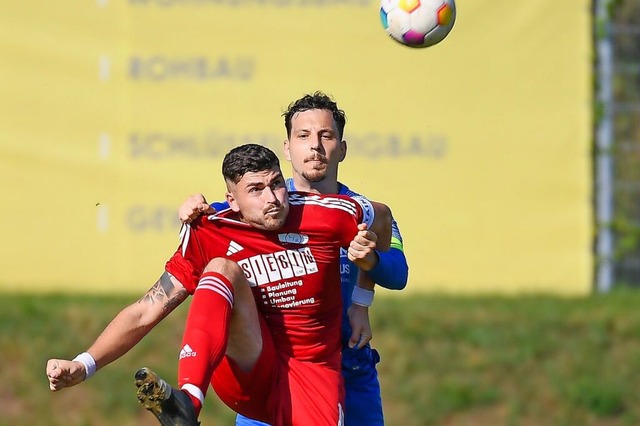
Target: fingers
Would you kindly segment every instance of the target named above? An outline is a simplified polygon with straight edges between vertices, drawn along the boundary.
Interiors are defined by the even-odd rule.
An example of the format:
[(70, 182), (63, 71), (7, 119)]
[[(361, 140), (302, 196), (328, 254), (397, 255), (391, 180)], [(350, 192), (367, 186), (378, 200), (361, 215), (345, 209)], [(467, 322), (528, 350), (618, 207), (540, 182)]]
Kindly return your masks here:
[(368, 315), (368, 308), (358, 305), (352, 304), (347, 311), (351, 328), (351, 335), (349, 339), (348, 346), (351, 348), (355, 348), (360, 349), (370, 342), (372, 338), (371, 328)]
[(57, 379), (56, 379), (49, 377), (49, 387), (51, 391), (58, 391), (66, 387), (72, 386), (74, 383), (70, 375), (64, 375)]
[(182, 223), (190, 223), (199, 216), (202, 212), (207, 212), (210, 207), (205, 198), (202, 194), (193, 194), (180, 206), (178, 210), (178, 214), (179, 218)]
[(371, 333), (364, 330), (354, 331), (352, 329), (352, 333), (348, 344), (350, 348), (354, 348), (361, 349), (371, 341), (372, 337)]
[(60, 366), (59, 360), (51, 359), (47, 361), (46, 372), (49, 382), (49, 387), (51, 391), (56, 391), (62, 389), (70, 378), (68, 375), (64, 375)]
[(210, 205), (206, 203), (204, 203), (199, 206), (199, 208), (200, 212), (204, 214), (212, 214), (216, 213), (216, 210)]
[(193, 215), (193, 210), (192, 210), (188, 207), (184, 205), (179, 208), (178, 212), (178, 216), (181, 222), (186, 224), (191, 223), (194, 218), (191, 217), (192, 213)]
[(376, 247), (376, 242), (369, 240), (358, 240), (357, 236), (350, 244), (347, 251), (348, 253), (349, 260), (353, 261), (364, 258), (372, 252)]
[(193, 205), (186, 203), (179, 208), (178, 215), (181, 222), (186, 224), (190, 223), (202, 214), (213, 214), (217, 211), (207, 203), (201, 203)]
[(355, 239), (351, 242), (349, 247), (356, 251), (369, 251), (374, 250), (377, 246), (377, 245), (374, 241), (366, 240), (361, 240)]
[(57, 369), (58, 369), (59, 364), (58, 360), (54, 359), (49, 359), (47, 362), (46, 371), (48, 376), (49, 375)]
[(49, 387), (51, 391), (55, 392), (60, 390), (66, 387), (67, 380), (63, 379), (63, 380), (49, 378)]
[(370, 247), (375, 248), (377, 240), (377, 236), (374, 232), (367, 230), (360, 230), (356, 235), (352, 241), (352, 243), (355, 243), (363, 247)]
[(366, 345), (372, 340), (372, 336), (371, 333), (367, 334), (366, 333), (362, 333), (356, 347), (359, 349), (363, 348)]
[(360, 229), (350, 244), (347, 251), (348, 259), (356, 264), (360, 268), (367, 271), (374, 267), (377, 260), (377, 256), (375, 252), (377, 236), (374, 232), (367, 230), (366, 224), (360, 224), (358, 229)]
[(67, 387), (73, 386), (81, 382), (85, 376), (84, 367), (80, 368), (79, 363), (71, 361), (58, 359), (51, 359), (47, 361), (46, 372), (50, 390), (55, 392)]
[(358, 330), (352, 329), (352, 331), (348, 344), (349, 348), (353, 348), (354, 347), (360, 343), (360, 330)]
[(50, 380), (56, 380), (62, 375), (62, 371), (59, 364), (59, 360), (53, 359), (51, 359), (47, 361), (46, 372), (47, 375)]

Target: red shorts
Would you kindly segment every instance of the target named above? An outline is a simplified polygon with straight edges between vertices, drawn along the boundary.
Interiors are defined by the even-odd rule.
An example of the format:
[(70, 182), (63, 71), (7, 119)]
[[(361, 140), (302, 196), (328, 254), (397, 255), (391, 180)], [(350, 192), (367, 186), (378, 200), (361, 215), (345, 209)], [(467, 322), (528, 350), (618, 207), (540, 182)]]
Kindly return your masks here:
[(219, 398), (234, 411), (250, 418), (262, 421), (274, 426), (334, 426), (343, 425), (344, 390), (342, 375), (339, 371), (312, 363), (296, 360), (279, 353), (275, 348), (270, 332), (260, 316), (263, 345), (262, 352), (253, 369), (249, 372), (242, 372), (232, 359), (225, 357), (214, 372), (211, 383)]

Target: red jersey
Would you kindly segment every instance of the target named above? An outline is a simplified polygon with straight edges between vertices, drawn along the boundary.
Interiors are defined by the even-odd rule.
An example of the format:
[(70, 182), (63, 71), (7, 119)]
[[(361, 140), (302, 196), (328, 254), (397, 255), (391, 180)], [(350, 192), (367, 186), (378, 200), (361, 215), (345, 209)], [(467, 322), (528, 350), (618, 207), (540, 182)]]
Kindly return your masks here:
[(357, 224), (363, 222), (370, 224), (373, 219), (373, 210), (366, 200), (354, 201), (351, 197), (336, 195), (328, 196), (294, 192), (289, 194), (290, 211), (283, 227), (276, 231), (260, 230), (238, 220), (237, 214), (228, 209), (213, 215), (199, 218), (182, 229), (182, 244), (166, 265), (166, 270), (180, 281), (190, 293), (194, 292), (205, 266), (214, 258), (225, 257), (239, 264), (251, 286), (258, 310), (264, 317), (278, 351), (286, 355), (300, 360), (323, 364), (336, 369), (340, 368), (340, 336), (342, 305), (339, 264), (339, 248), (348, 246), (358, 231)]

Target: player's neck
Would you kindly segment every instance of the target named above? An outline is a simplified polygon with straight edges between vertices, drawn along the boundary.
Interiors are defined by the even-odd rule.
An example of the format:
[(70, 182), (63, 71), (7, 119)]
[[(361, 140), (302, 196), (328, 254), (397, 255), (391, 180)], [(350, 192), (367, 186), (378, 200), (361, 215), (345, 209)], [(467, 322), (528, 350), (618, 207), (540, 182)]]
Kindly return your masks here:
[(339, 191), (339, 184), (336, 180), (328, 179), (326, 178), (319, 182), (310, 182), (298, 175), (294, 175), (293, 180), (294, 186), (297, 191), (301, 191), (305, 192), (323, 194), (337, 194)]

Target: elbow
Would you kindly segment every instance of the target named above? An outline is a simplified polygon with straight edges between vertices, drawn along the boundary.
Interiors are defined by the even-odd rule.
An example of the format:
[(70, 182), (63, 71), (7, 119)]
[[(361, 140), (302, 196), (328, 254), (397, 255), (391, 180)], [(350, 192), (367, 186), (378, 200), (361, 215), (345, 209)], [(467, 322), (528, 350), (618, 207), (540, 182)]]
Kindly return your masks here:
[(397, 281), (396, 286), (392, 289), (397, 290), (401, 290), (405, 289), (408, 281), (408, 271), (405, 271), (404, 275)]
[(403, 252), (397, 249), (392, 249), (388, 251), (379, 253), (380, 261), (378, 265), (370, 274), (371, 278), (379, 285), (390, 290), (401, 290), (406, 287), (408, 280), (408, 265)]
[(388, 282), (387, 285), (382, 285), (391, 290), (402, 290), (406, 287), (408, 280), (408, 266), (405, 265), (405, 267), (396, 269), (396, 274), (394, 274), (393, 279)]

